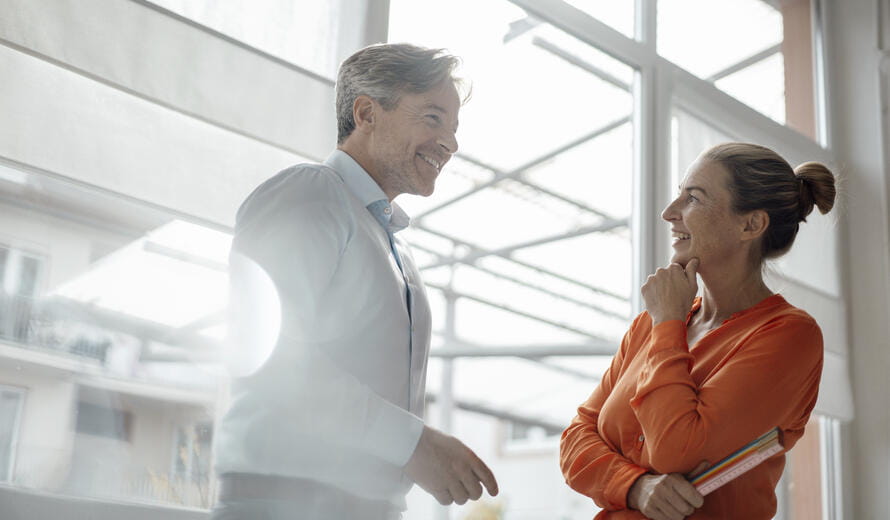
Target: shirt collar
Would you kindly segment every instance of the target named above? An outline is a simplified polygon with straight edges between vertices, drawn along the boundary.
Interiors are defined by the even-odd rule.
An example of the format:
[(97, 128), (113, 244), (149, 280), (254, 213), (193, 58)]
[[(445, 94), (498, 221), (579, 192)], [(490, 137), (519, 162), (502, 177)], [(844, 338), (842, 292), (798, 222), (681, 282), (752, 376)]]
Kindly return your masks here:
[[(410, 222), (410, 217), (394, 202), (390, 203), (382, 189), (364, 168), (347, 153), (338, 149), (334, 149), (323, 163), (335, 170), (349, 190), (365, 207), (369, 208), (373, 205), (381, 211), (371, 211), (388, 231), (394, 233), (406, 228)], [(390, 211), (385, 211), (388, 207)]]

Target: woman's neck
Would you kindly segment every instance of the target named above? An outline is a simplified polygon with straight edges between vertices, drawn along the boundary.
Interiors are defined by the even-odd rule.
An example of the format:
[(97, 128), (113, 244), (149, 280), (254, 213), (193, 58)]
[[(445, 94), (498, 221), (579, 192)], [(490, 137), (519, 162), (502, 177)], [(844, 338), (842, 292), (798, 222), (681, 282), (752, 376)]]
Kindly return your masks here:
[(702, 275), (702, 305), (696, 317), (699, 322), (714, 326), (718, 326), (733, 314), (753, 306), (773, 294), (763, 281), (760, 269), (756, 268), (745, 272), (727, 276), (725, 272), (712, 280)]

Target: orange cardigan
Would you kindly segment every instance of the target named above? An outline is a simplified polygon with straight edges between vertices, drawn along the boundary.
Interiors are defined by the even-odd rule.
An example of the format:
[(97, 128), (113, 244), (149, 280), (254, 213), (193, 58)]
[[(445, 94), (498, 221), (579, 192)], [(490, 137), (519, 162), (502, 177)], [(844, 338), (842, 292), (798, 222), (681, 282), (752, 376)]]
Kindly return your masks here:
[[(752, 307), (735, 314), (689, 349), (686, 339), (686, 325), (702, 303), (696, 299), (685, 323), (677, 320), (663, 322), (653, 328), (648, 313), (641, 313), (634, 321), (601, 381), (562, 436), (560, 459), (565, 480), (573, 489), (592, 498), (603, 510), (596, 520), (645, 519), (639, 511), (627, 509), (626, 496), (634, 481), (643, 473), (688, 473), (704, 460), (714, 463), (775, 426), (779, 427), (786, 452), (801, 436), (816, 401), (823, 360), (822, 334), (816, 322), (805, 312), (790, 305), (781, 295), (773, 295)], [(771, 519), (776, 510), (775, 487), (786, 463), (783, 452), (705, 497), (704, 505), (689, 519)]]

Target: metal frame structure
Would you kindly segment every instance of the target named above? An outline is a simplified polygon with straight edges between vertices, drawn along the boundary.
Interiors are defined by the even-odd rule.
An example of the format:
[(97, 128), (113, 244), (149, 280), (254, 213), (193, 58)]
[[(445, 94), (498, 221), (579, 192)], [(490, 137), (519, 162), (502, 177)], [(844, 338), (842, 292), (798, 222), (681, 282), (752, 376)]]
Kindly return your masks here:
[[(634, 113), (612, 122), (510, 171), (502, 171), (473, 157), (460, 155), (461, 159), (492, 172), (492, 178), (415, 215), (415, 229), (451, 241), (452, 250), (469, 249), (468, 253), (444, 255), (418, 244), (413, 246), (434, 256), (436, 260), (423, 266), (423, 270), (464, 265), (544, 294), (584, 306), (592, 311), (627, 319), (603, 308), (481, 266), (476, 261), (491, 255), (552, 276), (560, 276), (544, 267), (517, 260), (512, 253), (524, 248), (591, 233), (602, 233), (629, 226), (632, 232), (634, 253), (633, 285), (638, 286), (664, 259), (659, 252), (668, 251), (668, 237), (659, 224), (657, 206), (674, 190), (670, 185), (670, 113), (676, 106), (741, 139), (777, 143), (782, 152), (793, 156), (801, 154), (828, 162), (830, 154), (817, 144), (746, 106), (715, 87), (714, 82), (761, 61), (781, 51), (781, 45), (772, 46), (727, 67), (705, 79), (695, 77), (657, 55), (655, 46), (656, 0), (636, 0), (636, 39), (630, 38), (561, 0), (509, 0), (529, 14), (527, 18), (511, 25), (510, 39), (542, 23), (547, 23), (633, 67), (637, 71), (634, 83), (628, 84), (541, 37), (533, 37), (532, 44), (618, 88), (632, 92), (635, 98)], [(431, 354), (446, 361), (438, 404), (444, 408), (453, 403), (454, 369), (450, 360), (459, 357), (515, 357), (529, 360), (555, 370), (564, 369), (547, 362), (548, 356), (567, 356), (612, 355), (616, 346), (580, 329), (477, 296), (455, 291), (451, 286), (428, 283), (428, 287), (441, 291), (448, 301), (446, 323), (451, 323), (451, 329), (443, 333), (446, 345)], [(490, 249), (425, 226), (425, 220), (437, 212), (486, 189), (500, 189), (506, 179), (521, 183), (543, 197), (555, 197), (589, 214), (604, 218), (603, 222), (561, 234)], [(628, 122), (633, 122), (635, 139), (634, 208), (629, 218), (615, 218), (581, 202), (555, 194), (527, 179), (524, 172), (559, 154), (608, 132)], [(588, 337), (588, 344), (500, 346), (474, 345), (453, 336), (454, 302), (461, 297)], [(623, 297), (560, 275), (564, 281), (582, 286), (592, 292), (622, 299)], [(634, 314), (642, 308), (639, 298), (635, 293), (630, 299)], [(441, 410), (442, 424), (450, 424), (449, 412)], [(490, 415), (506, 418), (506, 412), (487, 410)]]
[[(478, 263), (481, 258), (493, 257), (573, 285), (598, 296), (605, 296), (629, 304), (633, 314), (642, 308), (636, 291), (628, 298), (517, 258), (514, 253), (523, 249), (585, 235), (630, 229), (634, 258), (632, 286), (639, 286), (662, 260), (659, 252), (668, 250), (668, 237), (660, 225), (656, 207), (673, 189), (669, 184), (669, 144), (671, 111), (676, 106), (739, 138), (777, 143), (780, 151), (793, 157), (800, 156), (829, 162), (830, 154), (819, 145), (747, 107), (715, 87), (713, 82), (779, 52), (779, 46), (771, 47), (727, 67), (706, 79), (696, 78), (656, 54), (656, 0), (636, 0), (636, 38), (630, 38), (562, 0), (508, 0), (528, 13), (528, 17), (512, 26), (508, 39), (545, 22), (629, 65), (637, 74), (631, 85), (544, 38), (535, 35), (531, 44), (635, 96), (633, 113), (610, 122), (507, 172), (476, 158), (461, 153), (460, 159), (491, 172), (491, 178), (414, 216), (414, 229), (451, 242), (452, 254), (444, 254), (417, 243), (414, 247), (434, 256), (435, 260), (421, 267), (425, 270), (466, 266), (502, 280), (581, 307), (610, 318), (630, 319), (613, 310), (492, 269)], [(447, 302), (446, 330), (440, 332), (447, 344), (431, 354), (446, 361), (439, 404), (454, 402), (448, 394), (453, 387), (453, 369), (448, 361), (457, 357), (507, 356), (523, 359), (554, 370), (573, 372), (547, 361), (548, 356), (610, 356), (616, 346), (588, 331), (481, 297), (454, 290), (451, 285), (427, 284), (430, 288), (441, 291)], [(486, 189), (503, 189), (507, 181), (521, 184), (537, 196), (560, 201), (601, 221), (565, 232), (491, 249), (431, 228), (424, 222), (437, 212)], [(560, 154), (588, 142), (630, 122), (634, 129), (634, 202), (632, 215), (615, 217), (585, 203), (548, 189), (525, 177), (528, 171)], [(486, 346), (472, 344), (454, 336), (454, 303), (464, 298), (585, 337), (584, 343), (511, 346)], [(153, 329), (149, 337), (177, 338), (189, 344), (206, 343), (196, 339), (195, 330), (211, 325), (218, 316), (207, 316), (169, 335)], [(196, 261), (212, 269), (223, 268), (202, 259), (190, 258), (157, 244), (145, 243), (146, 250), (186, 261)], [(378, 36), (387, 34), (388, 17), (369, 14), (364, 29), (366, 34)], [(120, 325), (126, 329), (147, 330), (132, 320), (121, 320)], [(386, 0), (375, 0), (375, 13), (390, 9)], [(186, 19), (189, 23), (228, 41), (232, 39)], [(174, 17), (181, 18), (144, 0), (135, 1)], [(235, 42), (244, 49), (263, 54), (242, 43)], [(103, 315), (102, 323), (119, 321)], [(597, 376), (575, 370), (574, 375)]]

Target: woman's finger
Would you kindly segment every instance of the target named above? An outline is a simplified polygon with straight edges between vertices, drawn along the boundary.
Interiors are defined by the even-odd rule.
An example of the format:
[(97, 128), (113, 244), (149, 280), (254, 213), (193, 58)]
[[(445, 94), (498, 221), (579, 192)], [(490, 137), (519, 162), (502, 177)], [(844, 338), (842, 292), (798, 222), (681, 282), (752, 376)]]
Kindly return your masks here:
[(687, 264), (685, 270), (687, 278), (692, 282), (696, 282), (696, 277), (700, 262), (699, 258), (691, 258)]

